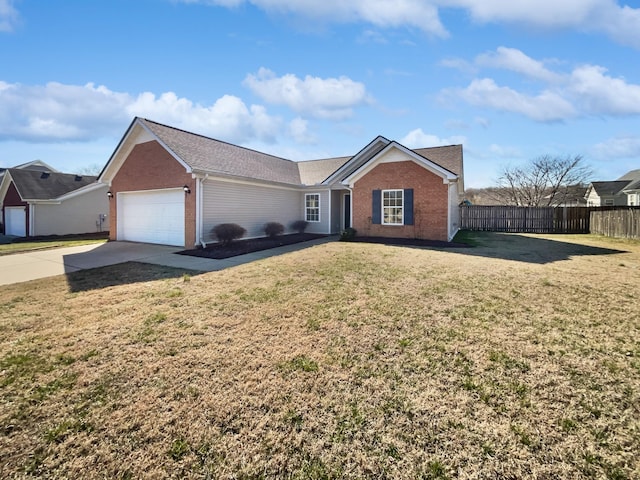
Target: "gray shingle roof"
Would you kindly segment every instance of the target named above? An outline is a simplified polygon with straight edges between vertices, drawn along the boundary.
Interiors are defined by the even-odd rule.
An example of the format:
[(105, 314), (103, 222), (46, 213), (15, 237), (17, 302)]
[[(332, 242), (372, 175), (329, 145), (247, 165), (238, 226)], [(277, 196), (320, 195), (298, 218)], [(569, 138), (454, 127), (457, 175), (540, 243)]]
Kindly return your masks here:
[(300, 185), (300, 176), (296, 162), (256, 151), (174, 128), (145, 119), (139, 119), (150, 130), (170, 149), (181, 159), (194, 170), (208, 173), (212, 173), (242, 177), (288, 184)]
[(627, 185), (631, 183), (629, 180), (620, 180), (616, 181), (608, 181), (592, 182), (592, 186), (598, 195), (599, 196), (612, 195), (616, 195), (620, 193)]
[(10, 174), (14, 184), (23, 200), (43, 200), (54, 199), (95, 182), (98, 177), (92, 176), (83, 176), (53, 172), (45, 172), (41, 171), (10, 168), (7, 170)]
[(339, 157), (324, 159), (305, 161), (298, 162), (298, 166), (300, 174), (300, 178), (303, 185), (314, 185), (322, 183), (327, 178), (349, 160), (353, 157), (348, 156), (343, 157)]
[(442, 146), (425, 148), (413, 149), (413, 151), (457, 175), (461, 176), (463, 172), (463, 150), (462, 145), (452, 145), (448, 146)]
[(628, 172), (616, 180), (626, 180), (631, 181), (640, 180), (640, 169), (636, 169)]
[[(138, 118), (138, 121), (151, 131), (160, 141), (193, 170), (206, 173), (228, 175), (247, 178), (294, 185), (313, 185), (320, 184), (350, 160), (351, 156), (296, 162), (175, 128), (146, 119)], [(417, 149), (413, 151), (459, 176), (462, 176), (462, 145), (445, 146)], [(354, 165), (340, 174), (344, 178), (360, 166)], [(380, 149), (384, 148), (385, 144), (381, 144)]]

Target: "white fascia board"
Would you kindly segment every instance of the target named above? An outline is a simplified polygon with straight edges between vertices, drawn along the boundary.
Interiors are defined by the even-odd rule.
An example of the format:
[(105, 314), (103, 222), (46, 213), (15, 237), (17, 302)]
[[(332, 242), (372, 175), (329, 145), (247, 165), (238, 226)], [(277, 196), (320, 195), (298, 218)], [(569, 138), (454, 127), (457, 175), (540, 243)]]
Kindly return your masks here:
[[(374, 168), (379, 163), (383, 156), (393, 149), (397, 149), (408, 156), (410, 161), (413, 161), (424, 168), (439, 176), (443, 179), (443, 183), (446, 184), (458, 180), (458, 176), (423, 157), (397, 142), (393, 141), (377, 154), (342, 182), (343, 185), (353, 188), (355, 182)], [(407, 159), (403, 159), (395, 161), (407, 161)]]
[(324, 184), (329, 184), (339, 178), (342, 173), (353, 165), (358, 163), (362, 158), (370, 154), (371, 151), (381, 143), (387, 145), (391, 142), (391, 141), (382, 136), (379, 135), (355, 155), (351, 159), (345, 163), (337, 170), (321, 183)]
[(0, 206), (4, 203), (4, 199), (8, 191), (8, 190), (10, 183), (11, 185), (12, 179), (10, 175), (10, 171), (9, 173), (8, 169), (2, 177), (2, 181), (0, 183)]

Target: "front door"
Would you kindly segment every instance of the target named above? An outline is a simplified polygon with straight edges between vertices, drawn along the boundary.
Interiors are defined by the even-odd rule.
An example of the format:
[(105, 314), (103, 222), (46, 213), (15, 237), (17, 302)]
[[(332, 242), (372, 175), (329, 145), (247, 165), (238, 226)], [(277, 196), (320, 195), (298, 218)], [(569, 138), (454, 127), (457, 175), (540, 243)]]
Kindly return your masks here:
[(344, 214), (344, 229), (350, 228), (351, 226), (351, 195), (346, 193), (343, 197), (344, 206), (343, 210)]

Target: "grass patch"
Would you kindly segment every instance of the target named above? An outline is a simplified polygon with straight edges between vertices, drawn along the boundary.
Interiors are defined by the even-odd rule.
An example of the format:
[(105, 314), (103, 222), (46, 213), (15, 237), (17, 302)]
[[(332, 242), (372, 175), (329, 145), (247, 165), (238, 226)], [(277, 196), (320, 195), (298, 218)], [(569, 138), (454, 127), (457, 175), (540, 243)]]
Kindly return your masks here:
[(190, 277), (182, 271), (131, 263), (0, 288), (0, 478), (100, 478), (397, 478), (640, 478), (637, 407), (640, 403), (640, 326), (637, 319), (640, 277), (640, 245), (601, 241), (592, 236), (482, 236), (478, 246), (467, 249), (420, 249), (352, 242), (329, 243), (229, 269)]
[(0, 256), (21, 253), (25, 253), (31, 251), (79, 246), (84, 245), (104, 243), (106, 242), (106, 238), (59, 238), (57, 239), (49, 239), (33, 241), (23, 241), (5, 244), (0, 244)]

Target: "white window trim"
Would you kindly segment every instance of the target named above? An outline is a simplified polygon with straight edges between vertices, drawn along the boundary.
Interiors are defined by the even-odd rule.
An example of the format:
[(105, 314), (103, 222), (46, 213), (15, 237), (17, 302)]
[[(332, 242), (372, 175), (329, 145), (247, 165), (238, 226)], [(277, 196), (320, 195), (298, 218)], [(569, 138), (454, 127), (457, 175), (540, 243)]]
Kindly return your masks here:
[[(320, 223), (321, 221), (321, 197), (320, 193), (306, 193), (305, 195), (304, 212), (305, 221), (309, 222), (310, 223)], [(318, 213), (318, 220), (309, 220), (308, 218), (309, 208), (307, 205), (307, 198), (310, 196), (317, 196), (317, 201), (318, 205), (317, 209)]]
[[(398, 226), (404, 226), (404, 214), (405, 204), (404, 193), (404, 189), (387, 189), (381, 191), (381, 225)], [(384, 213), (385, 209), (384, 200), (385, 192), (401, 192), (402, 205), (401, 210), (402, 214), (401, 215), (401, 223), (391, 223), (385, 222), (385, 217)], [(395, 208), (393, 207), (385, 207), (388, 208)]]

